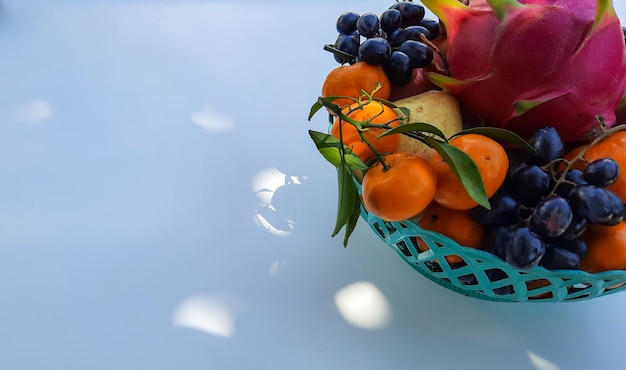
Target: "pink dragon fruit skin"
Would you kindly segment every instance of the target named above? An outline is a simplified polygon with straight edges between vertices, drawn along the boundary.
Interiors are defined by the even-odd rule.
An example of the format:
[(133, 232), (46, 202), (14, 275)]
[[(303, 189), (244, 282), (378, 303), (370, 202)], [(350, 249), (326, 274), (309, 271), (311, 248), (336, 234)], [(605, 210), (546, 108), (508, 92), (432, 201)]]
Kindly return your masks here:
[(615, 124), (615, 111), (626, 86), (626, 51), (623, 32), (611, 0), (471, 0), (468, 7), (457, 0), (422, 0), (423, 4), (439, 17), (446, 27), (449, 45), (447, 54), (450, 76), (436, 73), (428, 74), (429, 79), (440, 87), (456, 96), (464, 109), (477, 123), (509, 129), (527, 138), (539, 128), (550, 125), (556, 127), (565, 142), (582, 141), (597, 126), (596, 115), (602, 116), (609, 127)]

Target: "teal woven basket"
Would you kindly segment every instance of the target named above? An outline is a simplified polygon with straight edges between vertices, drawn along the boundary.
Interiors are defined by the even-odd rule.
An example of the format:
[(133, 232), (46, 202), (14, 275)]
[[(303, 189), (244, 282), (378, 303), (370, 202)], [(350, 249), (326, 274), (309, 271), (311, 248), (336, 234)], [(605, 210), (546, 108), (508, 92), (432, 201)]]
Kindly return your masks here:
[[(367, 222), (374, 232), (416, 271), (440, 285), (464, 295), (490, 301), (511, 302), (554, 302), (586, 300), (614, 293), (626, 289), (626, 271), (620, 270), (592, 274), (581, 270), (548, 270), (539, 266), (526, 270), (518, 270), (505, 261), (488, 252), (462, 246), (444, 235), (423, 229), (417, 224), (410, 220), (398, 222), (386, 222), (362, 208), (361, 217)], [(449, 264), (446, 259), (448, 255), (458, 255), (465, 262)], [(420, 247), (424, 242), (429, 249)]]

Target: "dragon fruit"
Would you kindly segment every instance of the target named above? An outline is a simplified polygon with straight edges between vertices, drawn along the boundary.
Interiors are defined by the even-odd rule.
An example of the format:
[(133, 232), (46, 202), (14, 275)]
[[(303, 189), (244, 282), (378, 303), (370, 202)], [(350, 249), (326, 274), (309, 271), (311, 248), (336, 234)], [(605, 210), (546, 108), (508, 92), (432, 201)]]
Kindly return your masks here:
[(623, 31), (611, 0), (471, 0), (462, 2), (458, 0), (422, 0), (423, 4), (439, 17), (446, 27), (449, 45), (446, 57), (449, 65), (449, 75), (430, 73), (428, 77), (434, 83), (457, 97), (463, 108), (477, 123), (509, 129), (527, 138), (539, 128), (550, 125), (556, 127), (565, 142), (581, 141), (598, 126), (596, 116), (601, 116), (609, 127), (615, 124), (615, 111), (626, 86), (626, 53)]

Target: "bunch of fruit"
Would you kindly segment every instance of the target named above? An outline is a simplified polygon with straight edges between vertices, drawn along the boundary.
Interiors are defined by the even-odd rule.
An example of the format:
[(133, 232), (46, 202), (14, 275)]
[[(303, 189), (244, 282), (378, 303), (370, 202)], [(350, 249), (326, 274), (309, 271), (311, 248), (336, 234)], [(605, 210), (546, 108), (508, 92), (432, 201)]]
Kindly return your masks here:
[[(414, 221), (423, 228), (441, 233), (466, 247), (483, 249), (505, 260), (521, 271), (540, 265), (548, 269), (581, 269), (591, 272), (626, 269), (626, 151), (626, 128), (617, 121), (626, 114), (622, 97), (626, 87), (626, 53), (623, 31), (610, 0), (555, 1), (551, 6), (537, 0), (421, 0), (440, 20), (426, 19), (424, 6), (408, 1), (398, 1), (380, 15), (346, 12), (337, 21), (339, 36), (334, 44), (326, 47), (342, 65), (328, 72), (320, 97), (311, 110), (309, 119), (320, 110), (328, 110), (331, 124), (330, 133), (308, 131), (323, 156), (338, 169), (339, 203), (334, 236), (345, 227), (345, 245), (356, 224), (361, 207), (385, 221)], [(448, 263), (463, 263), (461, 256), (447, 256)], [(418, 243), (423, 251), (429, 246)]]

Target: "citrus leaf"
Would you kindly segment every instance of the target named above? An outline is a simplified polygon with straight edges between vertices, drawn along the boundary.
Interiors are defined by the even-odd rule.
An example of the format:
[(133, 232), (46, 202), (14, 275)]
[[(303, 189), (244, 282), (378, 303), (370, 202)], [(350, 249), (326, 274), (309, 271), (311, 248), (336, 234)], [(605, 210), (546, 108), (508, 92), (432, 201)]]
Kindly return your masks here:
[(308, 121), (310, 121), (315, 114), (322, 108), (323, 108), (323, 105), (318, 102), (315, 102), (312, 106), (308, 117)]
[(353, 214), (358, 193), (352, 177), (352, 171), (345, 165), (343, 164), (337, 167), (338, 175), (338, 202), (336, 224), (332, 236), (336, 236), (339, 232), (350, 220)]
[(357, 192), (355, 195), (356, 199), (355, 200), (355, 207), (345, 227), (345, 233), (343, 243), (344, 247), (347, 247), (348, 242), (351, 235), (355, 228), (359, 218), (361, 211), (361, 201)]
[(441, 130), (434, 126), (430, 124), (426, 123), (406, 123), (398, 126), (392, 129), (386, 131), (376, 137), (375, 139), (385, 136), (398, 133), (421, 132), (426, 132), (431, 133), (442, 138), (446, 141), (445, 135)]
[[(338, 167), (342, 164), (341, 151), (342, 144), (339, 139), (331, 135), (309, 129), (309, 134), (319, 151), (325, 159), (336, 167)], [(344, 159), (344, 163), (352, 170), (365, 170), (369, 168), (359, 157), (350, 150), (347, 146), (343, 145)]]
[(495, 140), (505, 141), (506, 142), (517, 145), (530, 152), (536, 153), (536, 149), (534, 148), (518, 135), (511, 131), (505, 129), (494, 127), (477, 127), (473, 128), (469, 128), (461, 131), (452, 136), (457, 136), (465, 134), (473, 133), (478, 134), (489, 137)]
[(469, 155), (461, 150), (447, 143), (440, 142), (426, 136), (427, 143), (438, 152), (460, 180), (467, 192), (469, 196), (479, 204), (487, 209), (491, 209), (481, 176), (476, 165)]

